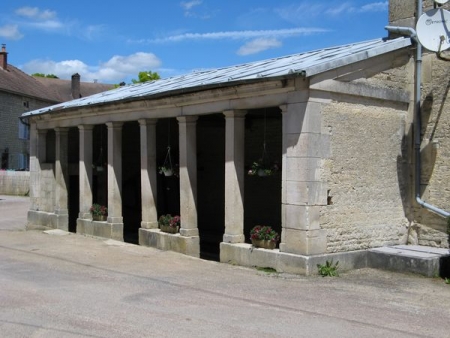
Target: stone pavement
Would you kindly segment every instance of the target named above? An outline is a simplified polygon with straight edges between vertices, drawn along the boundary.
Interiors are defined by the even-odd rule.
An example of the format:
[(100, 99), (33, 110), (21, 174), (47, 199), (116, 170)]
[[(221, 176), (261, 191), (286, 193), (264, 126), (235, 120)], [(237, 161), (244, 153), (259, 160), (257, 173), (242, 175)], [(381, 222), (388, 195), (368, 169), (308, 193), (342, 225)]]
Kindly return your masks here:
[[(5, 226), (3, 219), (11, 216), (8, 211), (13, 209), (0, 206), (0, 264), (0, 330), (1, 337), (262, 337), (450, 337), (450, 287), (441, 279), (369, 269), (354, 270), (335, 278), (310, 277), (271, 273), (198, 259), (182, 255), (110, 240), (91, 238), (56, 230), (23, 231)], [(0, 198), (0, 204), (6, 205), (5, 199)], [(16, 209), (16, 217), (24, 217)]]

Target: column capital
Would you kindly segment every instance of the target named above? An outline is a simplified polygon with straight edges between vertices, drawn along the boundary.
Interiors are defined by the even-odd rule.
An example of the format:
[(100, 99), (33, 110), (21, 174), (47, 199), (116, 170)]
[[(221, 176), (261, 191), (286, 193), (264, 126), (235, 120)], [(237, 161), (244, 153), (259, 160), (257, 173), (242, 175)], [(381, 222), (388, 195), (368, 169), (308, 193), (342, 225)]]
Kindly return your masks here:
[(240, 118), (244, 117), (247, 113), (247, 110), (239, 110), (235, 109), (237, 110), (227, 110), (223, 111), (223, 115), (224, 114), (226, 118)]
[(108, 129), (115, 129), (120, 128), (122, 127), (124, 123), (122, 122), (109, 122), (105, 123)]
[(178, 116), (177, 119), (179, 123), (192, 123), (197, 121), (198, 120), (198, 116)]
[(158, 119), (138, 119), (139, 125), (141, 126), (156, 125), (156, 124), (158, 121)]
[(282, 104), (284, 105), (280, 105), (279, 108), (281, 109), (281, 113), (286, 113), (288, 110), (288, 105), (286, 104)]
[(82, 131), (86, 130), (87, 131), (92, 130), (94, 129), (94, 125), (78, 125), (78, 129), (80, 130), (84, 130)]
[(69, 129), (70, 128), (64, 127), (58, 127), (54, 128), (55, 132), (58, 133), (65, 134), (63, 133), (68, 133)]
[(42, 136), (43, 134), (45, 137), (46, 133), (47, 135), (48, 129), (38, 129), (35, 127), (37, 134)]

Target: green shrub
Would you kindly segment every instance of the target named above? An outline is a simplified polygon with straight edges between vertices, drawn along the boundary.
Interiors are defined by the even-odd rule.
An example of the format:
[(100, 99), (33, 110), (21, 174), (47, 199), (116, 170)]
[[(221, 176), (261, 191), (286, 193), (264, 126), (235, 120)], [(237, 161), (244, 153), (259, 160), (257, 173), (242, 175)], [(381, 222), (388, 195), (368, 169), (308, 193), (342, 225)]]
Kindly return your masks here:
[(318, 273), (323, 277), (327, 277), (325, 276), (332, 277), (339, 276), (338, 271), (337, 272), (338, 268), (339, 261), (338, 261), (334, 264), (333, 265), (333, 260), (329, 261), (327, 260), (325, 264), (324, 265), (320, 264), (317, 264), (318, 269)]

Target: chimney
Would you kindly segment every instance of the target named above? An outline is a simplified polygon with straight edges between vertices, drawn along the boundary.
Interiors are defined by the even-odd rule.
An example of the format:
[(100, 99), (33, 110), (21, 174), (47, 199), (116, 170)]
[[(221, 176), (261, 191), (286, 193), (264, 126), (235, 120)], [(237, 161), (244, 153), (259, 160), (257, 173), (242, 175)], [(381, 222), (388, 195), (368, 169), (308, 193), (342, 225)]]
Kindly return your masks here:
[(7, 69), (7, 58), (6, 45), (4, 44), (2, 44), (2, 46), (0, 54), (0, 67), (5, 70)]
[(80, 75), (77, 73), (76, 73), (72, 75), (71, 84), (72, 99), (77, 99), (81, 97), (80, 84)]

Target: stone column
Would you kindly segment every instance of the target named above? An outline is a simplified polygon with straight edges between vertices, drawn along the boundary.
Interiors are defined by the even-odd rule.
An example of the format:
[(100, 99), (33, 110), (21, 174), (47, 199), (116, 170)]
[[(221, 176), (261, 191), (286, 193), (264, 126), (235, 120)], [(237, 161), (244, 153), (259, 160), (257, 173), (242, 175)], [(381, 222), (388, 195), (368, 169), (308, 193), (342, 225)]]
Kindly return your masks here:
[(92, 185), (93, 187), (93, 175), (92, 171), (93, 157), (93, 125), (78, 125), (79, 131), (79, 187), (80, 191), (79, 198), (79, 219), (91, 219), (92, 217), (89, 210), (92, 204), (93, 200)]
[(55, 204), (56, 224), (56, 228), (68, 231), (68, 182), (69, 178), (68, 167), (68, 128), (55, 128), (56, 142), (55, 165), (55, 179), (56, 183), (55, 194)]
[(179, 157), (180, 165), (180, 209), (181, 225), (180, 234), (187, 237), (199, 235), (197, 220), (197, 165), (196, 142), (196, 122), (199, 117), (193, 116), (177, 117), (179, 124), (179, 143), (180, 153)]
[(244, 226), (244, 153), (245, 127), (245, 117), (246, 111), (229, 110), (224, 112), (226, 123), (225, 169), (225, 233), (223, 237), (223, 241), (229, 243), (240, 243), (245, 242), (245, 237), (243, 232)]
[(156, 119), (139, 119), (140, 129), (141, 163), (141, 189), (142, 211), (142, 218), (141, 227), (147, 229), (158, 228), (157, 209), (157, 175), (156, 152)]
[(34, 210), (36, 211), (40, 210), (40, 206), (41, 186), (40, 187), (41, 182), (40, 177), (41, 163), (46, 161), (46, 140), (47, 130), (38, 130), (36, 124), (31, 124), (30, 129), (30, 210)]
[(282, 231), (280, 247), (280, 251), (297, 254), (312, 255), (326, 252), (326, 231), (320, 228), (319, 218), (321, 207), (327, 204), (327, 184), (321, 181), (320, 173), (322, 160), (329, 153), (329, 137), (321, 132), (321, 116), (320, 103), (311, 102), (281, 105), (283, 121), (283, 152), (282, 175)]
[(107, 173), (108, 177), (108, 217), (107, 221), (111, 226), (111, 238), (119, 240), (123, 240), (123, 228), (122, 205), (122, 198), (121, 194), (122, 184), (122, 127), (123, 123), (115, 122), (106, 123), (108, 130), (108, 169)]

